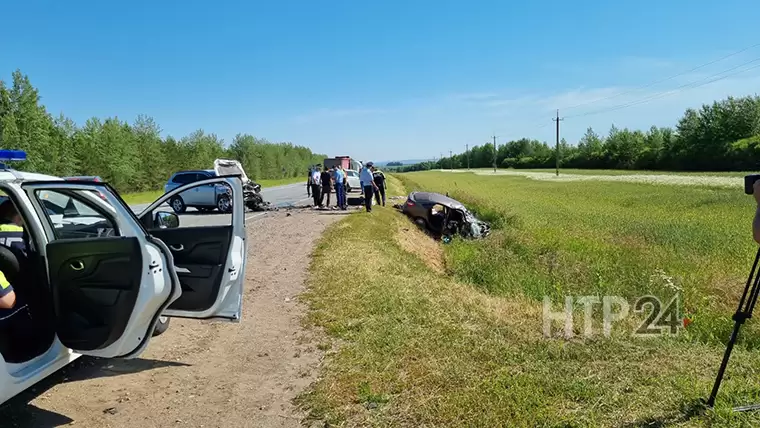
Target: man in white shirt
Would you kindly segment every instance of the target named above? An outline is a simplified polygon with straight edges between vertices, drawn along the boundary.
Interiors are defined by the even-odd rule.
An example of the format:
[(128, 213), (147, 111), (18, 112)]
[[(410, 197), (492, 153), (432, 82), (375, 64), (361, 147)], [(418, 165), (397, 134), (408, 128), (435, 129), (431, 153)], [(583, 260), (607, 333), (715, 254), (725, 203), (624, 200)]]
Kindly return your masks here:
[(360, 175), (360, 180), (364, 195), (365, 207), (367, 212), (371, 212), (372, 208), (372, 200), (374, 195), (374, 191), (377, 190), (377, 186), (374, 181), (373, 173), (371, 169), (373, 165), (372, 161), (367, 163), (361, 170)]
[(320, 167), (316, 166), (312, 173), (311, 178), (311, 182), (312, 194), (314, 202), (314, 206), (317, 207), (321, 205), (321, 190), (320, 185), (321, 181), (320, 178), (321, 174)]

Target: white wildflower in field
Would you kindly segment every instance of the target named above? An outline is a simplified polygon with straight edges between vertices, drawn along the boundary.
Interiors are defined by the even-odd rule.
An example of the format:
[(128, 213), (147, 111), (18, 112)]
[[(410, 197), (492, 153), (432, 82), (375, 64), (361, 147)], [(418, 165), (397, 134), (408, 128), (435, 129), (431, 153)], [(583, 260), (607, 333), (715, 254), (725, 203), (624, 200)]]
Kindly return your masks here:
[(678, 286), (674, 281), (674, 278), (666, 274), (666, 273), (663, 269), (657, 268), (659, 269), (655, 269), (655, 273), (650, 276), (650, 284), (655, 284), (674, 291), (677, 292), (683, 291), (682, 287)]
[(533, 172), (514, 170), (499, 170), (495, 172), (491, 171), (475, 171), (475, 174), (482, 175), (504, 175), (521, 176), (537, 180), (556, 181), (611, 181), (656, 184), (671, 185), (682, 185), (705, 186), (732, 188), (743, 188), (744, 182), (742, 177), (733, 177), (702, 175), (668, 175), (664, 174), (660, 175), (649, 174), (643, 175), (638, 174), (624, 175), (594, 175), (560, 173), (559, 177), (555, 173), (543, 172)]

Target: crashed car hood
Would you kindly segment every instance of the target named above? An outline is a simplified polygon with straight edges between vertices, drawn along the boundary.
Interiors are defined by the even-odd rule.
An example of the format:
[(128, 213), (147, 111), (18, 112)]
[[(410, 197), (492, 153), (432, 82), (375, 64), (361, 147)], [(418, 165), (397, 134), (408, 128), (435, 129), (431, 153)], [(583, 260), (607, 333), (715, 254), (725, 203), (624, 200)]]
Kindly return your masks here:
[(225, 159), (216, 159), (214, 162), (214, 170), (218, 176), (229, 175), (235, 175), (240, 176), (242, 181), (245, 183), (249, 181), (249, 180), (242, 166), (239, 161), (235, 160)]
[(490, 224), (477, 218), (473, 213), (465, 209), (464, 212), (465, 221), (467, 229), (462, 231), (463, 235), (475, 238), (484, 238), (490, 234)]

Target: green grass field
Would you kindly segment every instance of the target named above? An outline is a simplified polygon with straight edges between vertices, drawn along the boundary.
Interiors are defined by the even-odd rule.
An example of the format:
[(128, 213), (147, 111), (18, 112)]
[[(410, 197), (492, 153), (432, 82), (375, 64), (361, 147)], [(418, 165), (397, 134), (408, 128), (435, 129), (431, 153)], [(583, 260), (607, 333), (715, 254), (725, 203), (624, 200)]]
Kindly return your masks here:
[[(136, 192), (123, 194), (122, 197), (128, 204), (140, 204), (151, 203), (165, 193), (161, 190), (155, 190), (157, 191)], [(305, 183), (305, 179), (299, 178), (290, 178), (286, 179), (266, 180), (257, 180), (257, 183), (261, 184), (262, 188), (266, 189), (266, 188), (303, 182)]]
[[(673, 175), (696, 176), (742, 177), (748, 174), (753, 174), (757, 172), (720, 171), (712, 172), (681, 172), (665, 171), (643, 170), (618, 170), (596, 169), (582, 169), (560, 168), (560, 174), (600, 175)], [(511, 169), (514, 171), (537, 172), (542, 172), (555, 173), (557, 169), (549, 168), (544, 169)], [(483, 171), (493, 171), (493, 168), (480, 168), (472, 170)], [(497, 170), (504, 170), (502, 167)]]
[[(312, 392), (301, 399), (314, 415), (336, 424), (371, 426), (757, 426), (760, 414), (731, 414), (730, 406), (760, 402), (760, 336), (753, 320), (745, 325), (741, 342), (735, 349), (715, 410), (700, 411), (699, 401), (709, 394), (732, 324), (731, 318), (758, 246), (750, 239), (754, 200), (738, 190), (612, 182), (543, 182), (519, 177), (425, 172), (398, 175), (394, 194), (421, 189), (447, 193), (474, 208), (496, 228), (488, 239), (443, 245), (428, 238), (391, 208), (353, 215), (327, 232), (314, 255), (310, 291), (305, 297), (311, 307), (310, 324), (324, 328), (330, 340), (321, 346), (335, 348)], [(639, 296), (655, 295), (666, 302), (675, 296), (693, 322), (675, 335), (636, 337), (632, 334), (651, 310), (614, 324), (611, 337), (602, 336), (599, 305), (595, 305), (594, 336), (584, 339), (583, 306), (575, 306), (574, 339), (562, 338), (562, 323), (555, 323), (551, 339), (543, 336), (542, 297), (551, 296), (554, 311), (560, 310), (565, 296), (620, 296), (632, 303)], [(374, 265), (345, 263), (358, 253), (372, 256)], [(333, 278), (357, 278), (348, 284)]]

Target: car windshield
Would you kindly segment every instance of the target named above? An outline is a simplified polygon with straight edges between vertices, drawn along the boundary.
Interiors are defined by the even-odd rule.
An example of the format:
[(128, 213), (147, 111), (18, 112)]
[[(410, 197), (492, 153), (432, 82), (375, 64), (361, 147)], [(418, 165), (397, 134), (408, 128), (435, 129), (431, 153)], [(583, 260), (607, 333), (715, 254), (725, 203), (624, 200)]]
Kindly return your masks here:
[[(85, 204), (76, 199), (66, 194), (55, 191), (42, 191), (38, 193), (39, 199), (50, 214), (61, 215), (67, 219), (84, 217), (95, 218), (102, 218), (102, 214), (99, 213)], [(97, 192), (87, 190), (92, 194), (97, 195)]]

